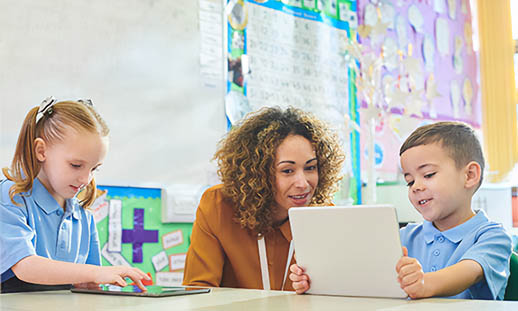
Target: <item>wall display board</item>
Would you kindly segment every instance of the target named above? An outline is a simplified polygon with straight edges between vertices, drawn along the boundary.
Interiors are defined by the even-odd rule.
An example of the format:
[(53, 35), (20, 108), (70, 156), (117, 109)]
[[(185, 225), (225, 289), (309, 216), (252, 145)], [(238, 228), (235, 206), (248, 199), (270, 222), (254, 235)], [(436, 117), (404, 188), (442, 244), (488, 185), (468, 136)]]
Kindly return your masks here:
[(294, 0), (245, 1), (241, 0), (230, 0), (226, 7), (228, 45), (227, 74), (227, 94), (225, 100), (226, 113), (230, 127), (247, 113), (265, 106), (296, 107), (312, 112), (330, 124), (338, 132), (348, 156), (344, 171), (346, 175), (342, 189), (349, 193), (345, 195), (358, 202), (359, 186), (358, 133), (353, 130), (353, 122), (357, 122), (355, 94), (344, 59), (342, 46), (351, 39), (352, 32), (357, 26), (356, 2), (347, 0), (322, 1)]
[(96, 222), (100, 242), (102, 261), (102, 265), (124, 265), (137, 267), (151, 276), (153, 284), (165, 286), (176, 286), (181, 284), (183, 279), (183, 272), (186, 254), (190, 241), (190, 235), (192, 228), (192, 224), (182, 223), (161, 223), (161, 216), (163, 204), (162, 199), (163, 190), (159, 188), (151, 188), (108, 186), (97, 186), (103, 193), (95, 202), (91, 208)]
[[(481, 105), (478, 95), (476, 55), (473, 50), (472, 33), (472, 23), (469, 0), (431, 0), (421, 1), (399, 0), (395, 1), (375, 0), (358, 0), (358, 30), (361, 44), (378, 56), (381, 61), (380, 66), (379, 86), (382, 110), (368, 111), (368, 103), (362, 101), (360, 111), (362, 127), (368, 124), (368, 119), (373, 117), (376, 121), (375, 152), (376, 167), (379, 177), (385, 180), (395, 178), (398, 170), (398, 149), (403, 141), (417, 126), (439, 120), (459, 120), (469, 123), (475, 128), (481, 128)], [(366, 136), (361, 137), (361, 156), (365, 159), (367, 147)]]

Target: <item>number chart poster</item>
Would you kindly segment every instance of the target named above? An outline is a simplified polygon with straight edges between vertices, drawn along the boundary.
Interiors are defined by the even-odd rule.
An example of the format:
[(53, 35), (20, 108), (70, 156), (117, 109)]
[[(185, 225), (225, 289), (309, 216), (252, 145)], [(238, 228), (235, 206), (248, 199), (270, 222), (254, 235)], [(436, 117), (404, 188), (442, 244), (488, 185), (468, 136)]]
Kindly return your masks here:
[(97, 186), (98, 190), (104, 192), (96, 200), (91, 208), (96, 222), (100, 243), (102, 262), (102, 266), (117, 265), (123, 265), (136, 267), (152, 276), (153, 284), (167, 286), (176, 286), (182, 284), (185, 258), (189, 243), (190, 233), (192, 229), (192, 224), (182, 223), (162, 223), (162, 189), (156, 188), (124, 187), (114, 186)]
[(349, 70), (344, 57), (344, 47), (351, 37), (351, 33), (357, 26), (356, 1), (342, 0), (325, 1), (321, 0), (267, 0), (259, 1), (229, 0), (226, 7), (227, 27), (227, 94), (225, 100), (226, 115), (230, 126), (238, 121), (249, 112), (266, 106), (295, 107), (311, 112), (331, 125), (337, 132), (346, 151), (348, 160), (343, 172), (351, 177), (348, 196), (358, 203), (360, 190), (359, 167), (359, 138), (351, 122), (359, 122), (357, 112), (355, 90), (349, 78)]

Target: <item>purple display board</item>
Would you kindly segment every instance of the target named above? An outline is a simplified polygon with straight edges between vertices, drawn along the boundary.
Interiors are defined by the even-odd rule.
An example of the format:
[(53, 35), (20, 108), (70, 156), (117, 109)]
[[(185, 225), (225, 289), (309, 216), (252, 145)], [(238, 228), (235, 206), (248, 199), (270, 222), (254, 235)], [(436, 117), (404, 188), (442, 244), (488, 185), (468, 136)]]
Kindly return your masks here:
[[(358, 0), (359, 42), (382, 60), (381, 85), (385, 99), (390, 98), (384, 104), (385, 110), (377, 117), (376, 136), (376, 160), (377, 170), (395, 174), (399, 166), (395, 162), (400, 144), (416, 126), (439, 120), (457, 120), (466, 122), (479, 129), (481, 122), (481, 106), (478, 94), (476, 55), (473, 50), (472, 33), (472, 21), (469, 0), (395, 0), (391, 1), (373, 0)], [(363, 125), (369, 116), (365, 109), (359, 109)], [(365, 150), (365, 135), (362, 135), (361, 148)], [(360, 107), (367, 108), (368, 104), (364, 101)], [(362, 160), (366, 156), (362, 151)]]

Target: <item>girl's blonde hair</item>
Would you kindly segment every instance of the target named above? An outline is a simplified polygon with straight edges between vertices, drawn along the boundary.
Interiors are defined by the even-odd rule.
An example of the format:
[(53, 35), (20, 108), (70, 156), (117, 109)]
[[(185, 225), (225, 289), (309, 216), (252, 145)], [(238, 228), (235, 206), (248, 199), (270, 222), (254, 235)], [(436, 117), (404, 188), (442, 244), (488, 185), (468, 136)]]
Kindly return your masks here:
[[(4, 167), (2, 171), (6, 178), (14, 182), (14, 185), (10, 188), (9, 193), (12, 203), (17, 204), (13, 198), (18, 194), (32, 190), (34, 180), (40, 171), (41, 165), (36, 157), (35, 148), (35, 139), (40, 138), (49, 144), (61, 141), (64, 137), (67, 129), (71, 128), (77, 131), (86, 131), (92, 133), (97, 133), (102, 137), (108, 136), (109, 130), (105, 122), (95, 110), (90, 101), (80, 101), (66, 101), (58, 102), (53, 105), (44, 112), (42, 117), (37, 122), (38, 108), (40, 107), (35, 107), (30, 110), (25, 118), (19, 135), (13, 160), (10, 168)], [(96, 191), (96, 187), (95, 180), (92, 178), (91, 182), (85, 187), (80, 204), (85, 208), (89, 207), (95, 199)]]

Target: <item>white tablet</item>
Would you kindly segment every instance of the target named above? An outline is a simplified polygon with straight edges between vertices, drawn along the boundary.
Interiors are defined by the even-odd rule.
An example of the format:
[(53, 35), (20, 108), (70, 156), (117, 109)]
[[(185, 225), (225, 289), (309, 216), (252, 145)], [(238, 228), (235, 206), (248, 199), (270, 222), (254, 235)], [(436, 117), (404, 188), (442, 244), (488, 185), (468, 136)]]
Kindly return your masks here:
[(396, 211), (393, 206), (371, 205), (359, 205), (344, 207), (339, 206), (327, 207), (297, 207), (289, 209), (289, 217), (294, 243), (297, 264), (305, 269), (311, 280), (309, 294), (403, 298), (407, 298), (406, 293), (401, 289), (397, 279), (396, 265), (402, 254)]

